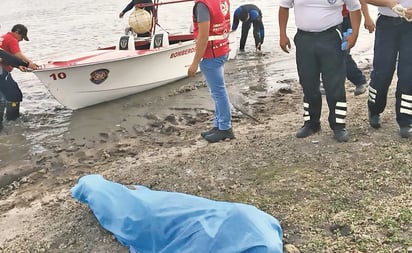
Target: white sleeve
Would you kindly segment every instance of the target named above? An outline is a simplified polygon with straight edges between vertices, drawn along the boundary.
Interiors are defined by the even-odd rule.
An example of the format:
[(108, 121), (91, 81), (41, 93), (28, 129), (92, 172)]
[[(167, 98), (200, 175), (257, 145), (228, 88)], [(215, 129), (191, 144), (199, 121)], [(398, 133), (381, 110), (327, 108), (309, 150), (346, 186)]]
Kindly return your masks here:
[(361, 8), (361, 6), (359, 0), (344, 0), (345, 4), (346, 4), (347, 8), (349, 11), (353, 11), (360, 10)]
[(279, 2), (279, 6), (281, 7), (288, 8), (293, 8), (294, 2), (294, 0), (280, 0)]

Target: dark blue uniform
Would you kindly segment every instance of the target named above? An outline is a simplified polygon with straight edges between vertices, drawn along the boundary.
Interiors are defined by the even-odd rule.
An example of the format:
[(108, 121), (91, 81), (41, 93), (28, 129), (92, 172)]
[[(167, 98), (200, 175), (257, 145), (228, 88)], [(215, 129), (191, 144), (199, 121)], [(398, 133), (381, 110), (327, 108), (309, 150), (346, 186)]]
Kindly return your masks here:
[[(366, 84), (366, 79), (364, 75), (360, 69), (358, 68), (357, 64), (352, 57), (349, 51), (345, 51), (346, 76), (349, 81), (353, 83), (356, 87), (360, 87), (355, 90), (355, 95), (359, 95), (365, 92), (366, 90), (365, 86)], [(341, 31), (344, 32), (352, 28), (350, 18), (348, 13), (347, 15), (343, 17), (343, 21), (341, 25)]]
[(385, 109), (387, 102), (388, 91), (390, 86), (396, 69), (398, 78), (395, 96), (396, 100), (395, 108), (396, 114), (396, 120), (400, 128), (400, 133), (401, 137), (406, 138), (412, 137), (412, 49), (411, 45), (412, 37), (412, 22), (408, 22), (404, 19), (400, 17), (393, 17), (380, 14), (376, 22), (376, 26), (374, 46), (373, 68), (370, 79), (368, 104), (370, 125), (374, 128), (381, 128), (380, 115)]
[[(5, 109), (6, 105), (6, 101), (22, 101), (22, 93), (17, 84), (12, 77), (8, 71), (2, 67), (0, 67), (0, 132), (3, 127), (2, 123)], [(25, 62), (17, 57), (3, 50), (0, 50), (0, 56), (2, 64), (11, 66), (16, 67), (23, 66), (28, 67), (29, 63)], [(12, 108), (8, 108), (8, 114)], [(6, 117), (7, 119), (7, 114)]]
[(239, 21), (242, 21), (242, 28), (240, 44), (240, 51), (244, 51), (245, 46), (249, 30), (253, 23), (253, 33), (255, 41), (255, 47), (260, 50), (260, 47), (264, 40), (264, 28), (262, 20), (262, 13), (260, 9), (255, 5), (251, 4), (246, 4), (248, 5), (243, 5), (239, 7), (235, 10), (233, 19), (232, 30), (236, 30), (239, 24)]

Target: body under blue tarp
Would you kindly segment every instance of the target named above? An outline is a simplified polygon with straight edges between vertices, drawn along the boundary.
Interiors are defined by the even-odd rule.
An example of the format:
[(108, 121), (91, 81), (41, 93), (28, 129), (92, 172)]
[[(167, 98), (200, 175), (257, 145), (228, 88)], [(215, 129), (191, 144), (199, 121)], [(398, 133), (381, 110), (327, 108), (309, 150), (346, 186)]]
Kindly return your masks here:
[(152, 190), (140, 185), (129, 187), (104, 179), (101, 175), (88, 175), (79, 179), (78, 184), (72, 188), (72, 196), (82, 202), (88, 204), (102, 227), (114, 234), (116, 238), (132, 252), (145, 253), (281, 253), (283, 248), (282, 241), (282, 229), (277, 219), (253, 206), (239, 203), (216, 201), (183, 193), (159, 191)]

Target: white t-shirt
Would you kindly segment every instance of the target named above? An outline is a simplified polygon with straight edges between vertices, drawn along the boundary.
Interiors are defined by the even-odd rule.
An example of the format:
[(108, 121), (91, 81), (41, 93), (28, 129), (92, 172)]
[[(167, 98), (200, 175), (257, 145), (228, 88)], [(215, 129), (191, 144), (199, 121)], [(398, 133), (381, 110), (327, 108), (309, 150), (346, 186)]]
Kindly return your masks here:
[[(395, 17), (399, 17), (399, 15), (392, 11), (391, 8), (387, 7), (379, 7), (378, 10), (382, 15)], [(399, 0), (399, 2), (403, 7), (408, 8), (412, 7), (412, 0)]]
[(359, 0), (280, 0), (279, 6), (286, 8), (294, 8), (295, 20), (296, 25), (298, 29), (305, 31), (312, 32), (320, 32), (326, 30), (331, 27), (341, 24), (343, 20), (342, 14), (342, 10), (343, 4), (346, 4), (348, 10), (351, 11), (359, 10), (361, 6)]

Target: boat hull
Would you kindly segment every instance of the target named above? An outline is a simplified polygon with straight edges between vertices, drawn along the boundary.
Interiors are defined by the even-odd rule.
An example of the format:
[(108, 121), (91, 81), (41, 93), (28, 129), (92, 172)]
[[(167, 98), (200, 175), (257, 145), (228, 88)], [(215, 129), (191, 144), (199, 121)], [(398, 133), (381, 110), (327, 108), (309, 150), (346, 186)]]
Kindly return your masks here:
[(188, 41), (162, 48), (147, 50), (96, 50), (61, 61), (50, 62), (41, 69), (33, 72), (49, 90), (54, 97), (63, 105), (68, 108), (73, 110), (82, 108), (152, 89), (183, 78), (187, 76), (187, 71), (193, 59), (195, 51), (195, 45), (194, 41)]

